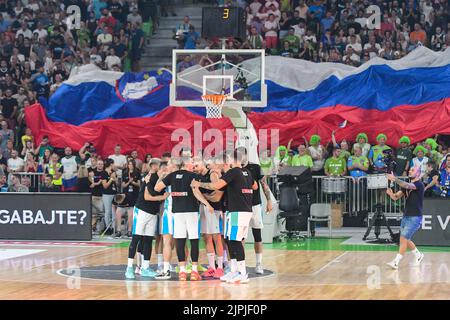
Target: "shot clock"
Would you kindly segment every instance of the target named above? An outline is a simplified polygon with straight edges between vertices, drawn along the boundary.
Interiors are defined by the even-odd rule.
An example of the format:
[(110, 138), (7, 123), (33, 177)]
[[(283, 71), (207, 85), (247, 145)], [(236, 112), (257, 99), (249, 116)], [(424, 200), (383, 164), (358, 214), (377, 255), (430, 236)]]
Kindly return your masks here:
[(202, 13), (202, 37), (209, 38), (227, 38), (231, 37), (243, 40), (246, 38), (246, 18), (244, 10), (239, 7), (204, 7)]

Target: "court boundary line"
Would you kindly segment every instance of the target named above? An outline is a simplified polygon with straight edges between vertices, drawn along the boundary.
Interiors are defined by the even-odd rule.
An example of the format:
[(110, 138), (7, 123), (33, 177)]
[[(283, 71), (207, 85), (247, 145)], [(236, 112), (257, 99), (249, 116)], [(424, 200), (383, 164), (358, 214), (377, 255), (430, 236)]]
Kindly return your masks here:
[(307, 275), (311, 276), (315, 276), (317, 275), (331, 265), (332, 264), (341, 262), (337, 259), (339, 259), (346, 255), (349, 251), (344, 251), (343, 253), (333, 259), (317, 270), (314, 272)]

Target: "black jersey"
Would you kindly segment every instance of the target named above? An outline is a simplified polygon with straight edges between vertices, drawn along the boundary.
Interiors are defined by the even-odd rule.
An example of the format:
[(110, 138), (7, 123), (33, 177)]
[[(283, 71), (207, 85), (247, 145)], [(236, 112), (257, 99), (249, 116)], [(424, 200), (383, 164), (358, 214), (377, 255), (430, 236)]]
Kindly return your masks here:
[(163, 192), (155, 192), (154, 188), (159, 178), (157, 174), (153, 173), (151, 175), (148, 183), (145, 183), (145, 181), (143, 178), (140, 187), (139, 194), (135, 206), (139, 209), (146, 212), (154, 215), (159, 213), (160, 205), (160, 201), (151, 201), (145, 200), (145, 189), (147, 189), (149, 193), (153, 196), (163, 195)]
[(172, 206), (172, 213), (185, 212), (198, 212), (199, 208), (199, 203), (196, 197), (194, 196), (191, 185), (192, 180), (201, 180), (201, 176), (189, 171), (183, 170), (179, 170), (171, 173), (164, 178), (163, 181), (166, 186), (171, 186)]
[(263, 177), (261, 173), (261, 169), (260, 165), (252, 163), (248, 163), (244, 168), (250, 171), (251, 174), (254, 181), (258, 182), (258, 190), (253, 191), (252, 206), (259, 205), (262, 203), (261, 198), (260, 191), (261, 185), (260, 181), (261, 181)]
[(252, 212), (252, 205), (253, 191), (252, 186), (254, 181), (250, 171), (244, 168), (232, 168), (225, 173), (221, 178), (223, 180), (227, 183), (227, 195), (226, 204), (228, 212)]
[[(217, 202), (209, 202), (213, 209), (218, 211), (222, 211), (222, 201), (220, 200)], [(209, 183), (211, 182), (211, 178), (210, 177), (211, 172), (209, 169), (208, 171), (205, 175), (201, 175), (201, 182)], [(205, 194), (209, 194), (213, 192), (213, 190), (211, 190), (200, 188), (200, 191)]]

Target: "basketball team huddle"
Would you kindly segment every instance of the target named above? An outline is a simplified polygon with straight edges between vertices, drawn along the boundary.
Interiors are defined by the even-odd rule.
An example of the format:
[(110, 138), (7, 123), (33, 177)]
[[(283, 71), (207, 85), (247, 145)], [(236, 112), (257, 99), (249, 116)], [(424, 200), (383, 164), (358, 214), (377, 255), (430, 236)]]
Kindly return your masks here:
[[(190, 153), (182, 152), (180, 158), (173, 158), (166, 162), (156, 158), (150, 160), (150, 170), (143, 180), (134, 209), (132, 235), (128, 256), (128, 263), (125, 275), (126, 279), (135, 279), (137, 273), (142, 277), (151, 277), (157, 280), (171, 280), (173, 268), (171, 264), (172, 252), (175, 246), (178, 263), (177, 272), (179, 281), (219, 280), (229, 283), (249, 283), (249, 278), (246, 266), (244, 244), (250, 229), (252, 229), (256, 259), (255, 273), (263, 275), (262, 256), (262, 232), (263, 224), (261, 190), (266, 199), (266, 214), (272, 210), (271, 193), (258, 164), (249, 163), (246, 148), (238, 148), (232, 152), (219, 155), (206, 160), (191, 157)], [(199, 263), (200, 237), (204, 240), (208, 265), (207, 270)], [(152, 252), (153, 239), (155, 239), (155, 251), (157, 255), (158, 266), (156, 271), (150, 268), (150, 260)], [(134, 258), (137, 257), (137, 265), (134, 269)], [(191, 244), (188, 248), (187, 241)]]

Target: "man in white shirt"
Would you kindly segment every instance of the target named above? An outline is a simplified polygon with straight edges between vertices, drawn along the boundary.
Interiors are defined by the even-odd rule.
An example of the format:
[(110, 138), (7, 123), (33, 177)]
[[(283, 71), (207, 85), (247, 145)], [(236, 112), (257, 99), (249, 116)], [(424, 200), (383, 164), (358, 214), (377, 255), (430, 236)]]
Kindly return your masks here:
[(378, 53), (381, 49), (381, 48), (380, 44), (376, 43), (376, 37), (374, 36), (370, 36), (369, 38), (369, 42), (364, 45), (364, 51), (376, 52), (378, 55)]
[(360, 60), (360, 56), (354, 53), (353, 49), (354, 48), (350, 45), (347, 46), (346, 54), (343, 58), (343, 62), (346, 63), (352, 62), (350, 63), (352, 64), (359, 64)]
[(356, 55), (360, 55), (362, 50), (362, 48), (361, 44), (356, 41), (356, 35), (351, 35), (350, 38), (350, 43), (346, 46), (346, 50), (350, 47), (352, 47), (353, 51)]
[(116, 65), (121, 65), (121, 61), (119, 57), (115, 55), (115, 51), (112, 47), (110, 50), (110, 54), (105, 58), (105, 63), (108, 69), (109, 70), (113, 70), (113, 66)]
[(18, 153), (17, 150), (12, 150), (11, 153), (11, 157), (8, 159), (7, 164), (7, 169), (9, 173), (22, 172), (23, 172), (24, 168), (24, 161), (22, 158), (18, 157)]
[(70, 147), (66, 147), (65, 150), (65, 155), (66, 156), (61, 159), (61, 164), (63, 168), (63, 172), (62, 176), (64, 189), (66, 191), (70, 191), (74, 189), (76, 185), (78, 168), (78, 164), (76, 160), (76, 157), (72, 154), (72, 150)]
[(304, 35), (305, 35), (306, 31), (306, 29), (305, 22), (301, 21), (300, 22), (298, 25), (293, 26), (294, 30), (294, 35), (295, 35), (300, 38), (301, 43)]
[(110, 159), (114, 160), (114, 164), (117, 170), (117, 174), (118, 178), (121, 178), (122, 176), (122, 170), (126, 168), (127, 164), (127, 160), (126, 156), (121, 154), (121, 146), (118, 144), (117, 144), (114, 149), (114, 154), (109, 156)]
[[(111, 34), (108, 31), (106, 27), (101, 29), (103, 30), (103, 32), (97, 36), (97, 40), (98, 44), (108, 46), (111, 44), (113, 39)], [(102, 26), (102, 28), (104, 24), (103, 22)]]
[(279, 3), (275, 0), (267, 0), (265, 3), (265, 7), (268, 8), (270, 8), (271, 4), (272, 5), (277, 9), (279, 9)]
[(256, 15), (259, 11), (261, 9), (262, 5), (259, 1), (260, 0), (253, 0), (253, 2), (249, 5), (250, 9), (252, 15)]
[(18, 38), (18, 36), (22, 34), (24, 37), (25, 38), (33, 39), (32, 38), (32, 32), (29, 28), (28, 30), (28, 26), (26, 22), (22, 22), (21, 27), (17, 32), (16, 34), (16, 38)]
[(37, 27), (38, 28), (33, 31), (33, 34), (38, 34), (38, 40), (42, 38), (46, 38), (48, 35), (47, 30), (44, 29), (42, 24), (43, 23), (39, 22)]

